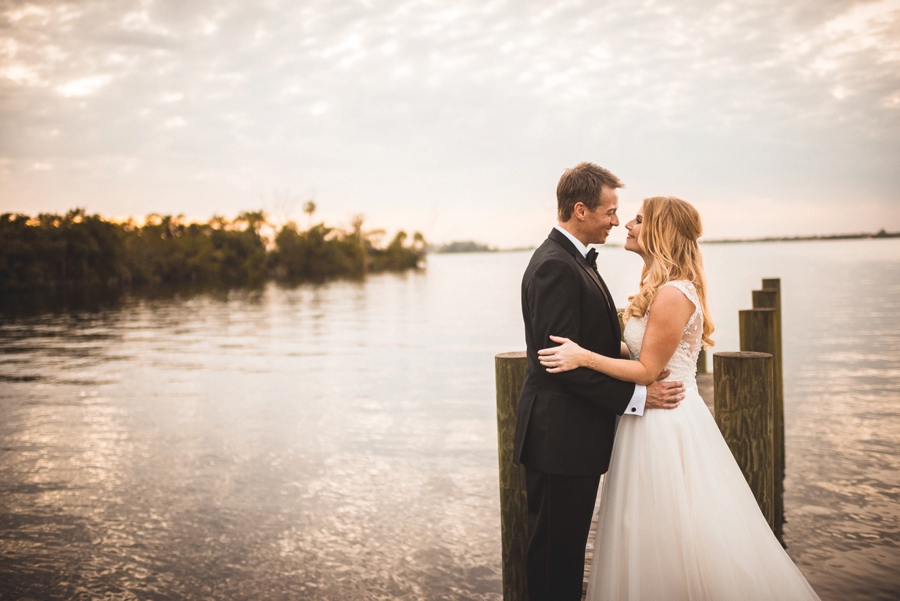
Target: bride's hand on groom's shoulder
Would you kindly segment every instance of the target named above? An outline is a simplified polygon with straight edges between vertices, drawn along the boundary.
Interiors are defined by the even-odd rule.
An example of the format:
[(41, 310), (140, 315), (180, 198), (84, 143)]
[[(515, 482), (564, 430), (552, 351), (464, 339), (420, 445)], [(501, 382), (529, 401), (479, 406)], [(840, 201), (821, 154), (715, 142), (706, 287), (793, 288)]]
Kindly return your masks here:
[(550, 340), (559, 344), (558, 346), (538, 350), (539, 359), (542, 365), (547, 369), (548, 373), (559, 373), (572, 370), (587, 365), (586, 361), (589, 361), (589, 352), (584, 349), (579, 345), (568, 338), (550, 335)]
[(658, 380), (647, 387), (647, 391), (646, 408), (667, 409), (675, 409), (685, 397), (685, 389), (682, 382), (664, 382), (663, 379), (669, 376), (669, 370), (665, 370), (659, 375)]

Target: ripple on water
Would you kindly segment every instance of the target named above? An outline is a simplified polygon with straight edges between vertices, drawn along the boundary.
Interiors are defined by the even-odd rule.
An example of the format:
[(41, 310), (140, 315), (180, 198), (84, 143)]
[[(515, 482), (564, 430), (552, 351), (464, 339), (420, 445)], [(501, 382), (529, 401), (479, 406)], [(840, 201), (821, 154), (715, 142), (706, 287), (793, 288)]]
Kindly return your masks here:
[[(345, 599), (500, 599), (501, 583), (492, 355), (523, 347), (517, 290), (529, 253), (494, 253), (490, 255), (431, 257), (427, 274), (383, 275), (361, 281), (151, 300), (121, 298), (113, 310), (8, 319), (0, 323), (0, 573), (5, 598), (64, 599), (114, 598)], [(797, 245), (704, 246), (719, 326), (717, 350), (734, 350), (738, 309), (746, 308), (760, 277), (782, 276), (784, 294), (788, 550), (824, 600), (900, 598), (895, 571), (900, 562), (900, 389), (900, 321), (897, 317), (898, 262), (874, 261), (864, 245)], [(616, 298), (630, 294), (637, 276), (609, 258), (605, 275)]]

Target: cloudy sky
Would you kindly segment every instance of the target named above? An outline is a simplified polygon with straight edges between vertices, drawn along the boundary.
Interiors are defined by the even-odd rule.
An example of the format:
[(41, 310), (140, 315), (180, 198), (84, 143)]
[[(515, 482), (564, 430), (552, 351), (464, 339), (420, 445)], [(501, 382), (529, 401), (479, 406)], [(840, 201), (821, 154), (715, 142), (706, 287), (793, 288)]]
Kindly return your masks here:
[(314, 197), (320, 218), (337, 225), (362, 212), (372, 227), (419, 229), (433, 242), (472, 238), (503, 247), (538, 244), (554, 221), (555, 185), (563, 169), (587, 159), (618, 173), (628, 186), (621, 194), (623, 212), (632, 214), (643, 197), (671, 193), (695, 203), (704, 215), (707, 237), (719, 237), (900, 230), (900, 0), (657, 1), (399, 0), (372, 1), (116, 0), (26, 2), (0, 0), (0, 212), (63, 211), (76, 205), (115, 218), (166, 212), (200, 218), (263, 207), (277, 220), (303, 219), (302, 201)]

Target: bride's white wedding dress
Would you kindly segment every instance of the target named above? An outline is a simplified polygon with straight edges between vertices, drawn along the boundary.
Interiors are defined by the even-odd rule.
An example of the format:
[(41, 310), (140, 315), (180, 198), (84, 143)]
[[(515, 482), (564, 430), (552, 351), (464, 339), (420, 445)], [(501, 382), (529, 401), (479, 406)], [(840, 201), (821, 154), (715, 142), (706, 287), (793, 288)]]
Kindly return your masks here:
[[(602, 486), (597, 534), (586, 600), (711, 601), (814, 600), (818, 598), (771, 531), (714, 420), (700, 396), (696, 384), (696, 362), (701, 346), (702, 318), (696, 290), (691, 282), (675, 281), (664, 285), (677, 287), (695, 304), (695, 311), (684, 330), (681, 343), (668, 364), (669, 379), (684, 382), (687, 396), (675, 410), (648, 409), (642, 417), (622, 417), (619, 422), (609, 471)], [(630, 318), (623, 336), (633, 357), (639, 357), (649, 311), (641, 318)]]

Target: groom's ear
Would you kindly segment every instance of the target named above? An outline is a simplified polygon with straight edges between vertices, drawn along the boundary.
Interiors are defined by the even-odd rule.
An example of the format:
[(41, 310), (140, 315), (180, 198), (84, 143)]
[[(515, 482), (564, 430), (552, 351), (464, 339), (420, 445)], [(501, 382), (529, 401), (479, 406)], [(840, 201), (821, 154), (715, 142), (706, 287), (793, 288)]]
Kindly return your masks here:
[(584, 220), (587, 209), (586, 205), (582, 202), (578, 202), (574, 205), (572, 215), (579, 220)]

